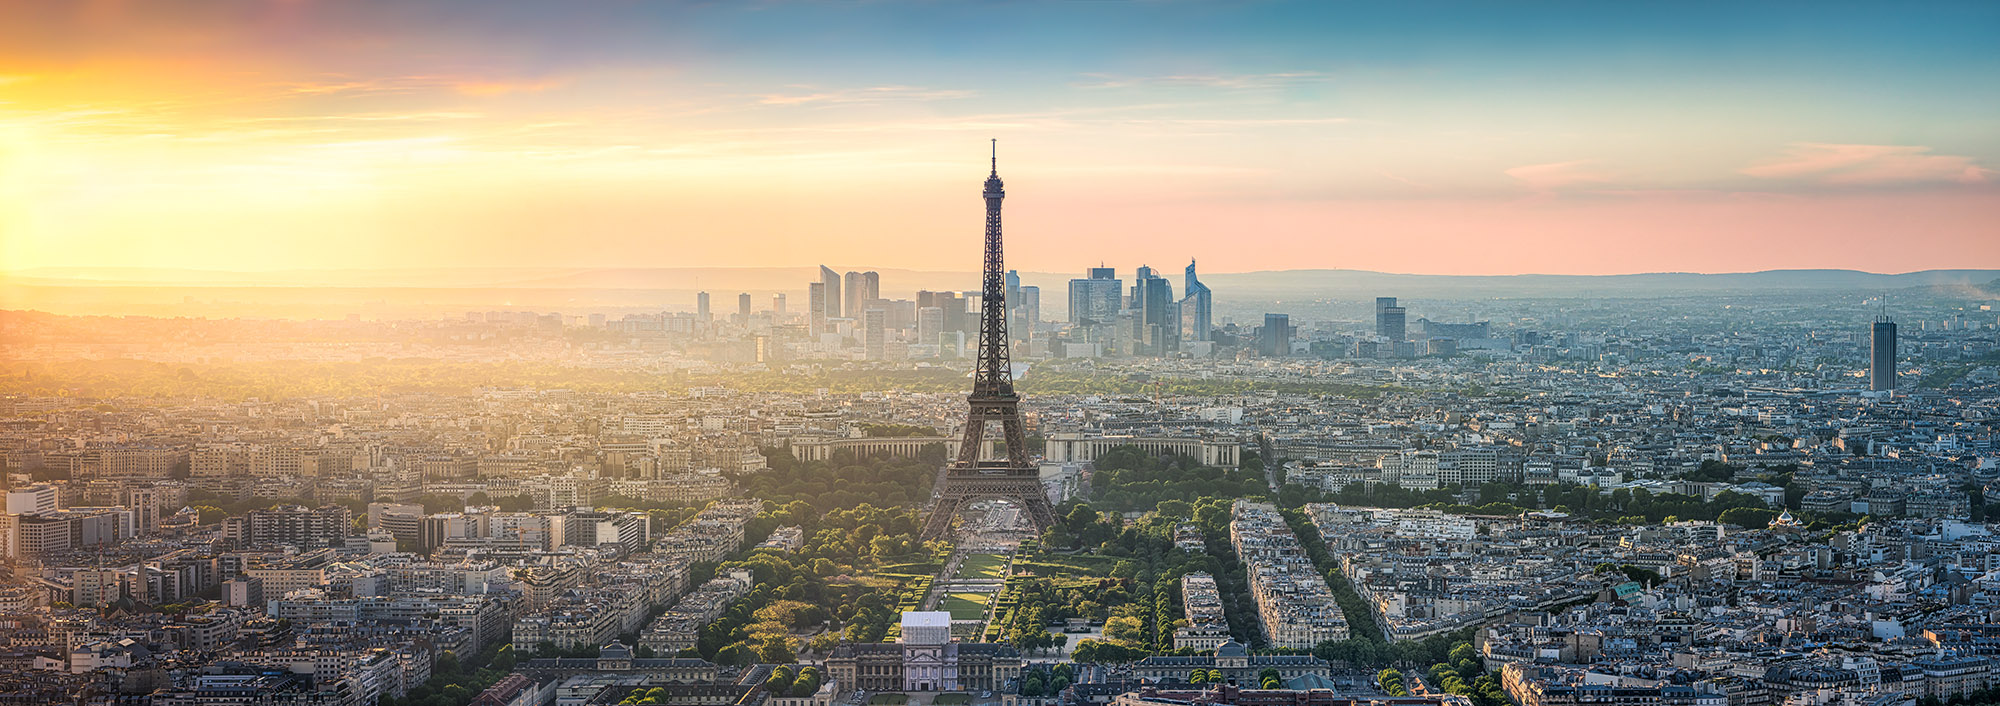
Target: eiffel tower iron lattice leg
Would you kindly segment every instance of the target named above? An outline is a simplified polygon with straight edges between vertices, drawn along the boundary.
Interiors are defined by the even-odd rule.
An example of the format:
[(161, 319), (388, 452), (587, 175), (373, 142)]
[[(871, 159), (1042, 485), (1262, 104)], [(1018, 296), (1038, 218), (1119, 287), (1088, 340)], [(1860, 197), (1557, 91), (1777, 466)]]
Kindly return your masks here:
[[(949, 530), (953, 519), (974, 502), (984, 499), (1005, 499), (1019, 504), (1038, 532), (1051, 527), (1055, 514), (1039, 479), (1038, 468), (1028, 459), (1018, 394), (1014, 391), (1009, 349), (1001, 206), (1004, 195), (1003, 183), (997, 175), (997, 142), (993, 169), (983, 186), (986, 214), (978, 359), (971, 393), (968, 397), (968, 419), (957, 459), (941, 476), (934, 494), (934, 503), (921, 537), (934, 540)], [(999, 423), (1006, 453), (1004, 460), (982, 461), (988, 423)]]

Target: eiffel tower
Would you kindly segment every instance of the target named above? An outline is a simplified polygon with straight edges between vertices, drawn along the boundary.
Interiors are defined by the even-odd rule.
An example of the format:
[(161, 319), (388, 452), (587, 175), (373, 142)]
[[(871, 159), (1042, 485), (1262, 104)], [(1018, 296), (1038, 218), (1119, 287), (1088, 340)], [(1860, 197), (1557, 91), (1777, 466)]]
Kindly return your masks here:
[[(1037, 467), (1028, 460), (1018, 395), (1014, 390), (1009, 352), (1001, 219), (1003, 184), (997, 173), (997, 143), (995, 139), (992, 171), (984, 184), (986, 219), (978, 360), (969, 401), (969, 416), (957, 459), (940, 475), (932, 509), (921, 537), (927, 540), (939, 537), (949, 530), (953, 519), (974, 502), (986, 499), (1007, 499), (1019, 505), (1038, 531), (1044, 531), (1054, 523), (1054, 512), (1039, 479)], [(1005, 459), (981, 460), (987, 425), (996, 422), (1001, 426), (1006, 454)]]

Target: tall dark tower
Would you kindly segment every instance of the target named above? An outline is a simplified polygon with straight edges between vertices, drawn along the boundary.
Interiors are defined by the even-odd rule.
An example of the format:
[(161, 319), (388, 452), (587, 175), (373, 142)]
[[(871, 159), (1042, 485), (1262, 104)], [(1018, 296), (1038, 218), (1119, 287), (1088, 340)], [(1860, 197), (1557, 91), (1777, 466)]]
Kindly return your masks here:
[[(1012, 382), (1007, 322), (1006, 281), (1003, 252), (1001, 209), (1004, 194), (1002, 181), (997, 174), (997, 143), (995, 139), (992, 170), (984, 184), (986, 218), (980, 324), (978, 334), (978, 357), (969, 404), (969, 416), (957, 459), (941, 476), (935, 495), (935, 502), (922, 535), (924, 539), (936, 538), (949, 530), (952, 520), (968, 505), (982, 499), (1008, 499), (1022, 506), (1026, 517), (1042, 532), (1054, 523), (1054, 512), (1041, 485), (1036, 467), (1028, 460), (1017, 395)], [(1005, 459), (981, 460), (987, 425), (996, 422), (1001, 426), (1005, 449)]]
[(1869, 390), (1879, 392), (1894, 392), (1897, 380), (1897, 325), (1885, 316), (1873, 322), (1871, 329), (1870, 348)]

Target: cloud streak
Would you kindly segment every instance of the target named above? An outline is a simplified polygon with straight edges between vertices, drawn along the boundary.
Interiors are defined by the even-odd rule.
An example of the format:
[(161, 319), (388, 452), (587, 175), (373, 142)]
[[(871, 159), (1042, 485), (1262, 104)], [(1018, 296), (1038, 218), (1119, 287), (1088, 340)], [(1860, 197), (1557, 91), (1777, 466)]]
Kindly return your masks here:
[(1936, 183), (1982, 184), (1989, 181), (1994, 172), (1977, 164), (1971, 157), (1931, 154), (1932, 148), (1921, 146), (1809, 143), (1793, 144), (1784, 155), (1766, 160), (1740, 170), (1742, 174), (1762, 179), (1795, 181), (1837, 186), (1859, 186)]
[(755, 97), (760, 105), (789, 106), (813, 104), (841, 104), (932, 101), (970, 98), (976, 95), (974, 91), (955, 89), (937, 89), (895, 85), (886, 85), (852, 89), (817, 91), (806, 93), (777, 93), (761, 94)]
[(1099, 73), (1088, 73), (1083, 75), (1086, 80), (1077, 81), (1070, 84), (1073, 88), (1088, 89), (1114, 89), (1160, 87), (1185, 87), (1238, 90), (1245, 89), (1267, 89), (1307, 83), (1317, 83), (1332, 80), (1328, 74), (1314, 71), (1231, 74), (1175, 74), (1151, 76), (1123, 76)]
[(1577, 186), (1603, 184), (1612, 181), (1611, 175), (1595, 165), (1594, 160), (1575, 160), (1562, 162), (1519, 166), (1505, 170), (1504, 174), (1517, 180), (1536, 192), (1551, 192)]

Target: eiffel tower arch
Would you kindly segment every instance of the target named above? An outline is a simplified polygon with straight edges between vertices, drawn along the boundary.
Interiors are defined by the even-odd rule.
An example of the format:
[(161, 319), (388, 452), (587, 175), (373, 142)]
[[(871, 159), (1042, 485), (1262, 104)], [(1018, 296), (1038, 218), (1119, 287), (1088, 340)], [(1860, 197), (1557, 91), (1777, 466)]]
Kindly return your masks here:
[[(976, 501), (1001, 498), (1018, 504), (1039, 533), (1054, 524), (1054, 511), (1041, 484), (1037, 467), (1028, 459), (1018, 397), (1014, 389), (1009, 349), (1001, 212), (1004, 189), (997, 172), (997, 139), (992, 168), (983, 190), (986, 210), (979, 346), (972, 391), (968, 397), (968, 419), (957, 459), (941, 474), (934, 496), (934, 503), (921, 536), (928, 541), (949, 532), (952, 520)], [(998, 424), (1005, 449), (1004, 459), (982, 460), (988, 425)]]

